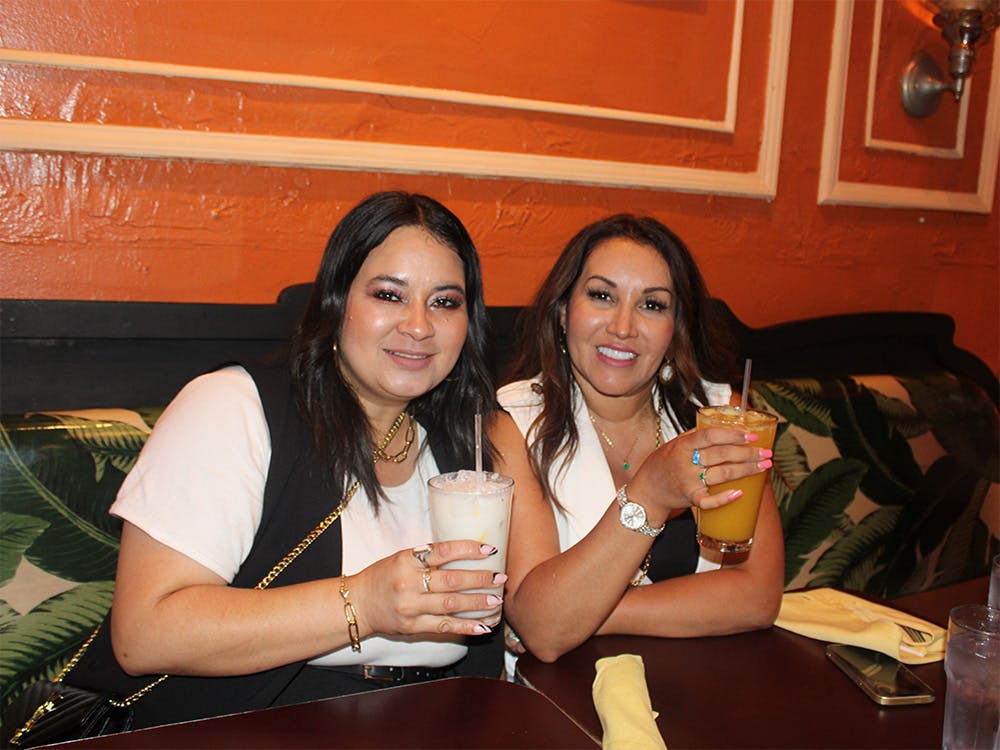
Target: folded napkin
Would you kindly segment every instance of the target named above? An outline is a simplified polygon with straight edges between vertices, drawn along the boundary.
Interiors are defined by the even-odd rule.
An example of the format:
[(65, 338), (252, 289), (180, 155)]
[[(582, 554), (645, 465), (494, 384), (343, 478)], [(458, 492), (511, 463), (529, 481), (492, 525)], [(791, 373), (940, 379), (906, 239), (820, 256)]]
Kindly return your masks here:
[(940, 660), (944, 658), (946, 630), (922, 619), (828, 587), (809, 590), (784, 594), (776, 625), (801, 635), (825, 641), (858, 646), (881, 652), (907, 664), (922, 664)]
[(655, 723), (657, 713), (652, 710), (641, 656), (632, 654), (623, 654), (618, 656), (601, 658), (595, 663), (596, 675), (592, 688), (594, 703), (603, 728), (603, 750), (666, 750), (666, 745)]

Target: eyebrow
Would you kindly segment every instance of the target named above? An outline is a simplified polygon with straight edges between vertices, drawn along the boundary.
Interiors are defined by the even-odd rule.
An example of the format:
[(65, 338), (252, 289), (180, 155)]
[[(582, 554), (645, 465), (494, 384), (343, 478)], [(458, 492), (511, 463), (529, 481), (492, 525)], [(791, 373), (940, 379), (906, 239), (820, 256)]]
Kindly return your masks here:
[[(596, 274), (587, 278), (586, 281), (588, 282), (596, 280), (601, 281), (612, 287), (617, 288), (618, 285), (612, 280), (600, 275)], [(643, 294), (647, 294), (660, 291), (668, 293), (672, 295), (674, 291), (669, 287), (662, 287), (658, 286), (656, 287), (649, 287), (643, 290)]]
[[(405, 288), (409, 288), (409, 282), (405, 279), (387, 274), (382, 274), (376, 276), (369, 280), (368, 284), (381, 283), (389, 283), (400, 286)], [(444, 291), (453, 291), (465, 295), (465, 290), (461, 285), (455, 284), (444, 284), (434, 287), (433, 291), (436, 293)]]

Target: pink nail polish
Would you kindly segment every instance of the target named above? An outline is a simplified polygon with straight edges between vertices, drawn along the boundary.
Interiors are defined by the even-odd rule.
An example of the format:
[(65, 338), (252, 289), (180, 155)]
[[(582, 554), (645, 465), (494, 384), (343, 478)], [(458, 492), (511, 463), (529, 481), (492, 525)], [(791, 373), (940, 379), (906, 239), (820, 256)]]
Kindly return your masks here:
[(763, 460), (765, 461), (760, 461), (757, 465), (758, 468), (763, 470), (771, 467), (773, 463), (770, 459)]

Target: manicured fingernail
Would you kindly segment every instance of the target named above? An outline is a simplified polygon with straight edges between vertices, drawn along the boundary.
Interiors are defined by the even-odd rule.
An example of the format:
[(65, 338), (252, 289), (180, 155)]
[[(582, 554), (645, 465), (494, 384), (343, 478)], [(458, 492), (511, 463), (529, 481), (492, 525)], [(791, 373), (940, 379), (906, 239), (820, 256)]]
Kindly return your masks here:
[(768, 460), (760, 461), (757, 465), (758, 468), (763, 470), (771, 467), (773, 463), (770, 459), (766, 459)]
[(744, 438), (747, 443), (751, 443), (756, 442), (759, 438), (758, 434), (752, 433), (745, 433)]
[(494, 594), (487, 594), (487, 606), (494, 607), (502, 604), (503, 600), (502, 598)]
[(494, 632), (489, 627), (481, 623), (477, 623), (474, 628), (475, 632), (479, 634), (488, 634)]
[(764, 459), (771, 458), (773, 455), (773, 451), (770, 449), (759, 449), (759, 458)]
[(744, 491), (736, 489), (738, 490), (731, 490), (728, 494), (728, 499), (734, 500), (742, 496)]
[(508, 580), (508, 576), (504, 573), (496, 572), (493, 576), (492, 580), (494, 584), (500, 584), (504, 583)]
[(489, 544), (484, 543), (480, 545), (480, 550), (483, 554), (492, 555), (498, 552), (497, 548)]

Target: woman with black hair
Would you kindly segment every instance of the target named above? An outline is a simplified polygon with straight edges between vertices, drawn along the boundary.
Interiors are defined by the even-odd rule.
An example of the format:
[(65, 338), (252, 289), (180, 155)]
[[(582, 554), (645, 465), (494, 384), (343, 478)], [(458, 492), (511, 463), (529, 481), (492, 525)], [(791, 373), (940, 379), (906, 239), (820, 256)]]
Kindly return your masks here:
[[(456, 614), (497, 607), (506, 575), (486, 571), (437, 569), (445, 561), (484, 559), (496, 550), (471, 539), (431, 544), (426, 482), (433, 475), (475, 465), (474, 414), (491, 415), (496, 396), (484, 360), (486, 322), (479, 263), (473, 243), (459, 220), (444, 205), (424, 196), (391, 191), (370, 197), (345, 215), (330, 237), (305, 314), (286, 352), (267, 361), (231, 365), (191, 381), (164, 412), (111, 510), (125, 521), (111, 618), (66, 682), (131, 696), (162, 673), (171, 675), (134, 703), (136, 728), (296, 702), (457, 674), (500, 675), (502, 643), (483, 622)], [(486, 587), (495, 593), (462, 593)]]
[(693, 430), (699, 405), (731, 403), (733, 389), (722, 381), (727, 368), (723, 334), (709, 323), (706, 288), (693, 258), (681, 240), (656, 219), (618, 214), (585, 227), (570, 241), (539, 290), (524, 323), (524, 345), (511, 382), (497, 394), (506, 413), (496, 420), (493, 438), (499, 455), (497, 470), (514, 478), (516, 487), (508, 557), (505, 615), (512, 626), (507, 645), (514, 654), (526, 647), (543, 660), (553, 660), (597, 632), (686, 637), (728, 633), (769, 626), (777, 615), (783, 580), (783, 540), (774, 494), (767, 487), (750, 556), (722, 565), (700, 557), (692, 508), (713, 508), (736, 499), (738, 492), (711, 493), (708, 486), (759, 472), (771, 466), (771, 451), (748, 446), (751, 436), (729, 429)]

